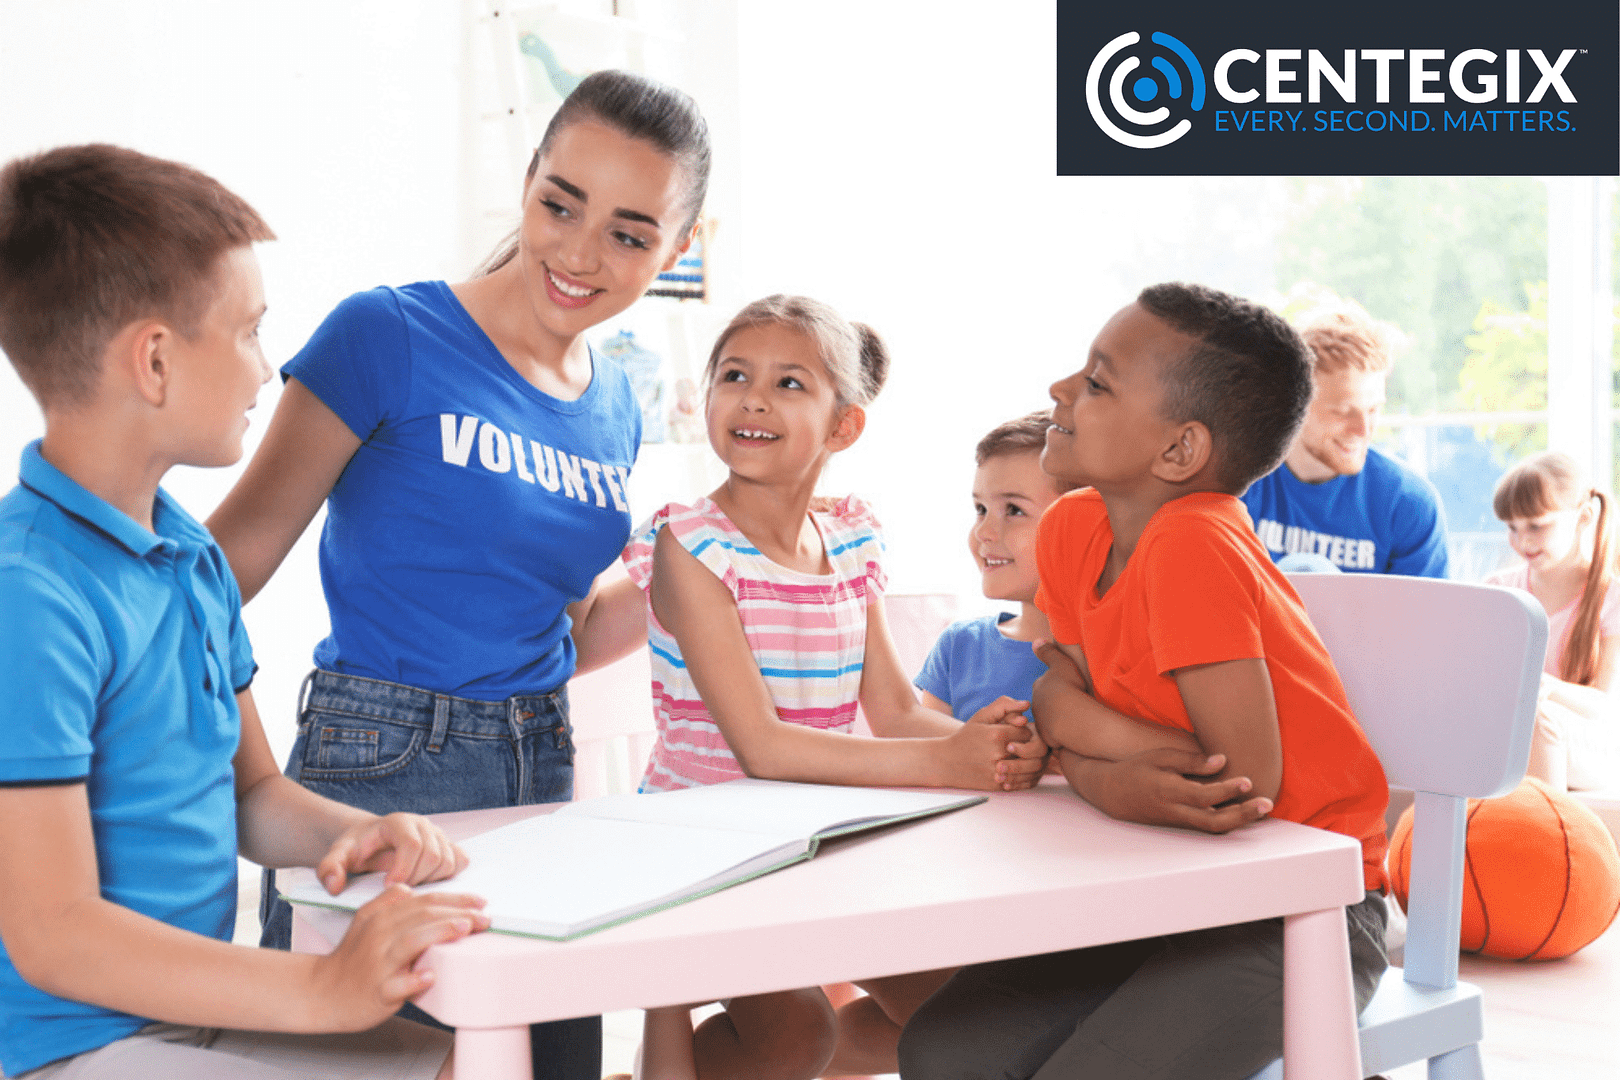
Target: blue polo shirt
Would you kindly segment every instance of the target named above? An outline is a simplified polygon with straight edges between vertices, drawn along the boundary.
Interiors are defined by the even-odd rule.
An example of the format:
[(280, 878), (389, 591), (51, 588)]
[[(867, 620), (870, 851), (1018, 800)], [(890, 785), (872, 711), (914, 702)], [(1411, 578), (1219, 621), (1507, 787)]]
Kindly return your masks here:
[[(240, 731), (235, 692), (250, 683), (255, 667), (240, 615), (240, 595), (225, 558), (206, 530), (159, 489), (150, 532), (42, 459), (37, 441), (23, 451), (19, 484), (0, 501), (0, 783), (13, 787), (85, 783), (103, 898), (171, 925), (222, 940), (231, 939), (236, 901), (236, 852), (233, 759)], [(8, 1076), (120, 1039), (148, 1023), (145, 1019), (46, 994), (22, 980), (0, 943), (0, 1066)]]
[(1011, 611), (954, 622), (941, 633), (913, 684), (949, 705), (955, 718), (967, 722), (977, 711), (1003, 695), (1025, 701), (1031, 700), (1034, 681), (1048, 669), (1035, 655), (1030, 642), (1010, 640), (997, 627), (1015, 616)]

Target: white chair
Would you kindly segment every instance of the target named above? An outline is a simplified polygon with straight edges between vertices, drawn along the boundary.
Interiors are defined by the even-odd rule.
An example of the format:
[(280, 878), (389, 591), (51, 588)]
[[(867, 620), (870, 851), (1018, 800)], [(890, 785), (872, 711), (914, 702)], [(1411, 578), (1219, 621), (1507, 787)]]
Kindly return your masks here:
[(656, 722), (652, 706), (650, 659), (645, 645), (620, 660), (568, 682), (575, 757), (575, 800), (636, 791), (656, 737)]
[[(1515, 590), (1457, 582), (1381, 575), (1303, 574), (1290, 576), (1338, 669), (1352, 707), (1391, 782), (1416, 791), (1404, 968), (1389, 968), (1359, 1023), (1363, 1075), (1370, 1076), (1425, 1059), (1431, 1080), (1484, 1080), (1479, 1048), (1483, 1023), (1479, 988), (1457, 980), (1464, 867), (1466, 798), (1504, 795), (1520, 783), (1527, 763), (1547, 634), (1545, 612), (1529, 594)], [(1252, 1080), (1280, 1080), (1281, 1060), (1258, 1073)]]

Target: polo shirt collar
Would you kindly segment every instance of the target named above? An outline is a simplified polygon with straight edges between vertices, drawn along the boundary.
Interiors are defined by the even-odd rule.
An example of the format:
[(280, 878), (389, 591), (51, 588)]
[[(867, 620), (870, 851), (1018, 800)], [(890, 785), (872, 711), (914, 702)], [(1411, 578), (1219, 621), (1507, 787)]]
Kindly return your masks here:
[(138, 557), (145, 557), (161, 547), (193, 547), (206, 540), (207, 535), (162, 488), (157, 489), (153, 511), (154, 526), (161, 532), (146, 529), (125, 513), (91, 492), (42, 457), (39, 450), (41, 440), (36, 439), (25, 447), (22, 453), (19, 476), (22, 483), (41, 497), (102, 532)]

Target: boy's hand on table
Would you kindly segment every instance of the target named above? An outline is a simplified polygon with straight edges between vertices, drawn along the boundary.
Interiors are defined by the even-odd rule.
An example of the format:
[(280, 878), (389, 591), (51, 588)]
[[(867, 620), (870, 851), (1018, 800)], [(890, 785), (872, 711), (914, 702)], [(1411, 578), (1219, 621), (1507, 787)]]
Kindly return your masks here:
[(943, 740), (945, 771), (938, 781), (943, 786), (964, 787), (982, 790), (1009, 790), (1021, 782), (1018, 778), (1031, 763), (1015, 756), (1014, 745), (1030, 740), (1034, 733), (1021, 713), (1028, 703), (1003, 697), (981, 709)]
[(997, 784), (1005, 791), (1032, 787), (1039, 779), (1044, 768), (1049, 749), (1027, 715), (1030, 703), (1003, 695), (980, 709), (966, 723), (972, 724), (999, 724), (1013, 727), (1019, 732), (1006, 742), (1004, 758), (996, 765)]
[(341, 834), (315, 868), (317, 875), (330, 894), (335, 894), (342, 890), (350, 874), (386, 870), (386, 884), (418, 884), (452, 877), (468, 865), (468, 857), (437, 826), (418, 814), (394, 813), (355, 825)]
[(317, 958), (311, 1007), (318, 1010), (319, 1030), (362, 1031), (388, 1018), (407, 1000), (427, 990), (433, 983), (432, 971), (412, 971), (415, 962), (429, 946), (454, 941), (489, 927), (491, 921), (481, 910), (485, 900), (474, 896), (442, 893), (417, 894), (404, 884), (394, 883), (357, 911), (347, 932), (330, 954)]
[(1217, 775), (1225, 765), (1224, 755), (1211, 755), (1159, 747), (1114, 763), (1064, 753), (1064, 772), (1078, 792), (1113, 818), (1143, 823), (1184, 827), (1222, 834), (1266, 815), (1273, 809), (1273, 801), (1265, 797), (1243, 798), (1253, 785), (1245, 776), (1210, 782), (1201, 781), (1196, 777)]

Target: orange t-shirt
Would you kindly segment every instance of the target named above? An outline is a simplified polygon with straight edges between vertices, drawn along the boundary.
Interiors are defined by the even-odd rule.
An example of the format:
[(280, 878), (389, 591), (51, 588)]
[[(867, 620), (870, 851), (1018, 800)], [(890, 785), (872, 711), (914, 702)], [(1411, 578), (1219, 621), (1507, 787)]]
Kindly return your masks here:
[(1263, 657), (1271, 677), (1284, 760), (1281, 786), (1271, 816), (1345, 834), (1362, 843), (1366, 888), (1385, 890), (1387, 782), (1380, 764), (1351, 711), (1341, 681), (1298, 596), (1261, 547), (1242, 502), (1229, 494), (1197, 493), (1173, 500), (1154, 513), (1121, 575), (1102, 598), (1095, 588), (1113, 545), (1113, 535), (1102, 498), (1091, 488), (1068, 493), (1046, 509), (1038, 528), (1037, 555), (1040, 583), (1036, 599), (1059, 642), (1082, 646), (1098, 700), (1121, 714), (1193, 733), (1194, 729), (1171, 672), (1188, 666)]

